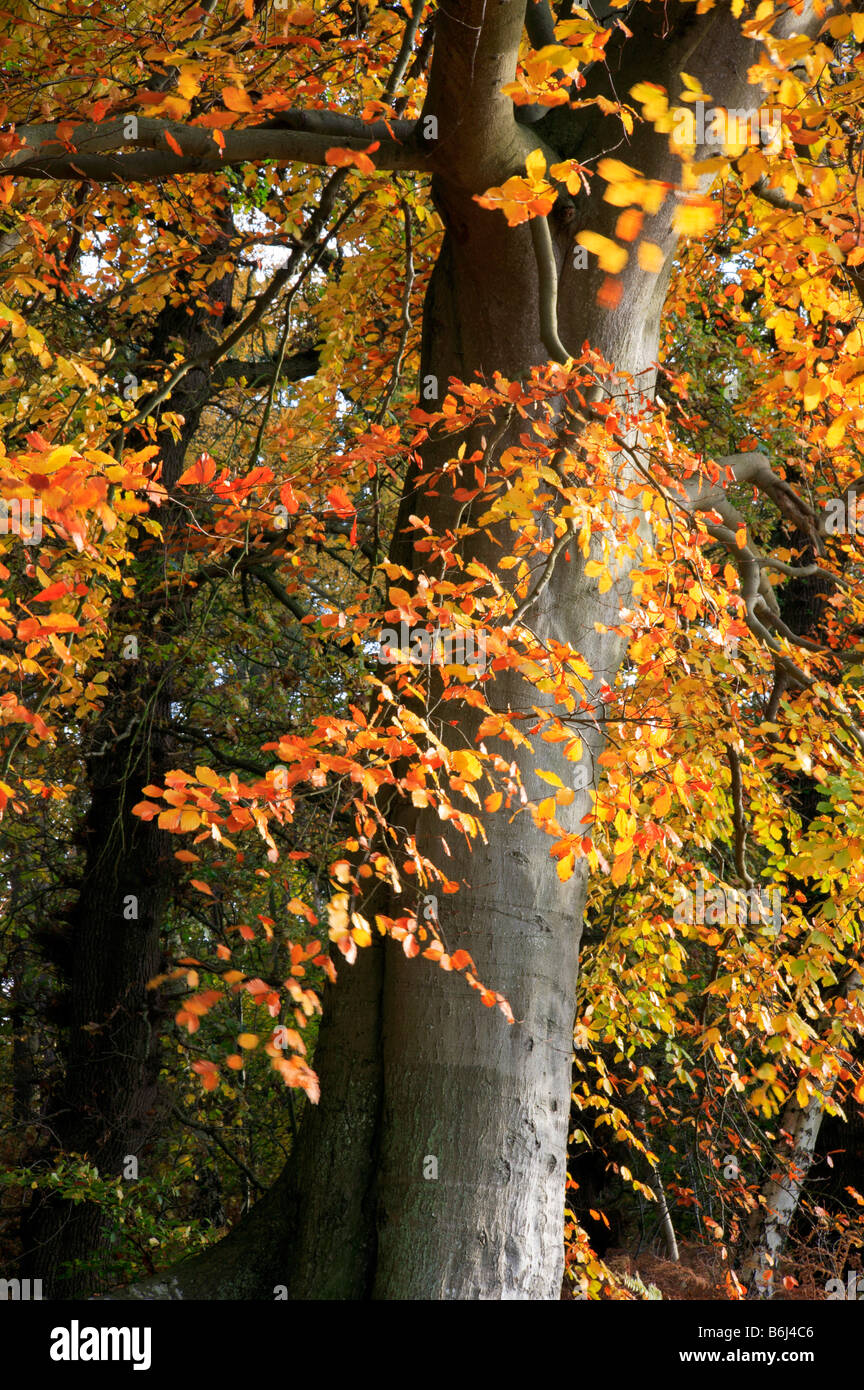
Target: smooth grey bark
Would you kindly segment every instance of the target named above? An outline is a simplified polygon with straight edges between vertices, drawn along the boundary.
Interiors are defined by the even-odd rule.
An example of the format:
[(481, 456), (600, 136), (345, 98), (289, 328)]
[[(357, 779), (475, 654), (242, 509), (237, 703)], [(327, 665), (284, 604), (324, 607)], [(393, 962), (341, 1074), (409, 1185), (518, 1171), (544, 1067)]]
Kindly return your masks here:
[[(549, 855), (550, 840), (526, 817), (486, 816), (487, 843), (467, 844), (426, 811), (404, 819), (421, 849), (464, 886), (440, 902), (447, 948), (469, 950), (481, 978), (508, 998), (517, 1022), (509, 1027), (496, 1009), (484, 1009), (454, 978), (422, 960), (409, 962), (391, 941), (347, 971), (331, 994), (332, 1022), (315, 1052), (322, 1079), (322, 1109), (308, 1114), (295, 1155), (267, 1202), (268, 1220), (283, 1222), (263, 1258), (249, 1227), (239, 1227), (220, 1247), (170, 1273), (172, 1296), (198, 1297), (211, 1269), (210, 1297), (261, 1296), (278, 1269), (293, 1296), (398, 1299), (556, 1299), (560, 1294), (572, 1031), (585, 879), (584, 861), (569, 883), (560, 883)], [(447, 232), (425, 306), (422, 375), (466, 380), (499, 372), (517, 381), (549, 357), (541, 332), (540, 278), (531, 231), (480, 209), (472, 197), (524, 168), (525, 155), (543, 141), (549, 156), (591, 159), (610, 149), (652, 178), (676, 182), (678, 167), (665, 138), (640, 125), (624, 149), (615, 119), (557, 110), (526, 131), (499, 90), (513, 75), (526, 5), (470, 0), (453, 13), (439, 9), (426, 113), (438, 118), (434, 192)], [(617, 210), (603, 202), (599, 177), (592, 195), (559, 205), (548, 218), (558, 275), (558, 332), (572, 353), (587, 342), (652, 395), (662, 307), (675, 243), (670, 198), (644, 231), (664, 251), (667, 269), (658, 276), (641, 271), (634, 253), (622, 275), (623, 296), (616, 312), (600, 308), (595, 300), (603, 273), (573, 265), (573, 235), (582, 226), (612, 236)], [(624, 95), (639, 77), (665, 84), (675, 99), (682, 67), (731, 108), (757, 110), (762, 94), (747, 84), (746, 71), (758, 52), (725, 8), (697, 17), (692, 6), (673, 5), (631, 16), (637, 39), (611, 47), (611, 60), (591, 72), (587, 89)], [(572, 642), (594, 670), (593, 694), (616, 677), (623, 641), (610, 631), (628, 597), (626, 563), (609, 593), (601, 597), (575, 546), (569, 563), (559, 564), (528, 615), (534, 632)], [(509, 671), (485, 688), (493, 707), (521, 714), (553, 703)], [(539, 794), (538, 764), (572, 784), (572, 765), (546, 744), (514, 754), (530, 796)], [(445, 531), (461, 505), (444, 490), (422, 499), (434, 532)], [(244, 1250), (260, 1265), (255, 1284), (218, 1275), (226, 1251)], [(399, 532), (417, 501), (410, 473), (393, 555), (419, 573), (425, 564)], [(476, 721), (470, 713), (440, 733), (452, 746), (473, 747)], [(581, 730), (592, 768), (604, 744), (601, 702), (596, 726)], [(558, 816), (565, 831), (576, 829), (590, 802), (585, 790)], [(424, 470), (453, 456), (454, 440), (431, 440), (422, 457)], [(493, 565), (502, 552), (480, 534), (462, 552)], [(164, 1297), (155, 1281), (146, 1281), (131, 1296)], [(786, 20), (786, 30), (813, 28), (812, 14)], [(437, 1159), (437, 1180), (423, 1177), (426, 1157)], [(469, 455), (481, 432), (467, 436)], [(441, 858), (442, 834), (452, 857)], [(341, 1112), (355, 1117), (346, 1132)]]

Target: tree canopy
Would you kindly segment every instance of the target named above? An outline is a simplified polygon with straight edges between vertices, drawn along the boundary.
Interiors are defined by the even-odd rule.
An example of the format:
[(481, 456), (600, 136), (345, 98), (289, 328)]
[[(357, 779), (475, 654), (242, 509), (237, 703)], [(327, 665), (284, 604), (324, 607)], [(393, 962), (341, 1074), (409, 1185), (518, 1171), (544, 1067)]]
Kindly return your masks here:
[(864, 594), (858, 492), (864, 489), (864, 18), (845, 3), (621, 0), (590, 5), (257, 0), (12, 3), (6, 9), (0, 111), (0, 792), (4, 1266), (73, 1298), (123, 1285), (129, 1298), (521, 1298), (678, 1298), (684, 1268), (710, 1298), (825, 1296), (864, 1239), (861, 892), (864, 869)]

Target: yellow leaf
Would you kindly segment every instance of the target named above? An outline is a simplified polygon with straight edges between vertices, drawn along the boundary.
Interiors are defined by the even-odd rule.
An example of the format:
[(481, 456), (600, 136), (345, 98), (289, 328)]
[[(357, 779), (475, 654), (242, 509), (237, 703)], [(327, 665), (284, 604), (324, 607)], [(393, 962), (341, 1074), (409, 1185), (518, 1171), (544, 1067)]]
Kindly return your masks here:
[(658, 273), (662, 270), (665, 258), (661, 248), (653, 242), (643, 240), (638, 243), (637, 251), (638, 261), (641, 268), (650, 273)]
[(349, 919), (347, 909), (349, 900), (346, 893), (337, 893), (327, 905), (327, 909), (330, 932), (330, 939), (336, 940), (347, 931)]
[(467, 781), (475, 781), (482, 776), (482, 765), (476, 755), (467, 750), (458, 750), (451, 755), (452, 765), (458, 776)]
[(243, 1049), (253, 1049), (257, 1047), (259, 1042), (259, 1038), (257, 1034), (251, 1033), (241, 1033), (237, 1038), (238, 1045)]
[(804, 410), (811, 411), (815, 409), (821, 401), (823, 393), (822, 383), (815, 378), (809, 378), (805, 384), (803, 395)]
[[(610, 158), (603, 158), (598, 165), (598, 173), (606, 182), (631, 181), (640, 177), (639, 172), (621, 161)], [(635, 95), (635, 88), (633, 94)]]
[(49, 474), (67, 465), (78, 452), (72, 445), (66, 445), (39, 456), (37, 472), (45, 474)]
[(371, 942), (372, 938), (368, 923), (359, 913), (353, 913), (351, 919), (353, 924), (351, 934), (357, 945), (361, 947), (367, 947)]
[(570, 851), (558, 861), (556, 870), (559, 878), (562, 882), (567, 882), (574, 872), (575, 864), (575, 857), (572, 851)]
[(598, 257), (601, 269), (612, 274), (618, 274), (626, 264), (629, 258), (629, 254), (627, 250), (604, 236), (590, 230), (585, 230), (577, 234), (577, 242)]
[(201, 823), (201, 818), (198, 812), (192, 809), (186, 809), (180, 810), (172, 808), (160, 813), (158, 819), (159, 828), (177, 832), (187, 832), (197, 828)]
[(219, 788), (224, 780), (209, 768), (205, 766), (196, 766), (196, 777), (199, 782), (212, 788)]
[(559, 788), (563, 786), (561, 779), (557, 775), (552, 772), (544, 771), (539, 769), (535, 769), (537, 776), (551, 785)]
[(838, 446), (842, 441), (845, 435), (845, 423), (842, 418), (838, 418), (831, 424), (826, 433), (825, 442), (828, 448), (832, 449)]
[(693, 77), (685, 72), (681, 71), (680, 76), (685, 86), (690, 92), (694, 92), (703, 97), (705, 96), (702, 87), (701, 81)]
[(188, 101), (200, 91), (199, 70), (197, 65), (184, 64), (180, 69), (177, 84), (177, 89), (181, 97)]
[(652, 805), (652, 814), (656, 816), (662, 816), (668, 813), (671, 806), (672, 798), (671, 788), (666, 786), (655, 799)]
[(680, 206), (675, 213), (674, 228), (677, 233), (684, 236), (701, 236), (714, 229), (717, 224), (719, 210), (717, 206), (709, 202), (695, 203), (691, 202)]
[(539, 148), (528, 155), (526, 162), (526, 169), (530, 180), (535, 181), (541, 180), (544, 177), (546, 169), (546, 161), (542, 152)]

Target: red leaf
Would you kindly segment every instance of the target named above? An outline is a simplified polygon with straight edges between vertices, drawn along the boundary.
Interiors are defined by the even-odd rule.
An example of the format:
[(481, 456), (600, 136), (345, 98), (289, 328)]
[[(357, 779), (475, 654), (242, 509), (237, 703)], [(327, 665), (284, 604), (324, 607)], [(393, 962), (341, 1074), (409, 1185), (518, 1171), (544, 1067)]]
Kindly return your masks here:
[(47, 587), (35, 596), (33, 601), (38, 602), (50, 602), (65, 595), (69, 590), (69, 586), (61, 581)]

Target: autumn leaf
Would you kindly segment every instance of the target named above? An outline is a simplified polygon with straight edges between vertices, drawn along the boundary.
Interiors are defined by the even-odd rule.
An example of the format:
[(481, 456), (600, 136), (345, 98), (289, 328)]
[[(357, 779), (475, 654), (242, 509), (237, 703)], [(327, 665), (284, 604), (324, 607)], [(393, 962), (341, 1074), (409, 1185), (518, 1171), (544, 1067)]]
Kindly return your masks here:
[(341, 518), (346, 518), (354, 514), (355, 508), (349, 496), (342, 487), (336, 486), (328, 492), (327, 499), (334, 512)]
[(198, 1074), (201, 1080), (203, 1086), (206, 1091), (214, 1091), (219, 1082), (219, 1076), (218, 1069), (214, 1063), (206, 1060), (198, 1060), (192, 1063), (192, 1070)]
[(601, 269), (617, 275), (627, 263), (629, 256), (627, 250), (604, 236), (590, 230), (579, 231), (576, 238), (577, 242), (593, 254), (597, 255)]
[(366, 152), (343, 147), (333, 147), (327, 150), (325, 158), (327, 164), (334, 167), (355, 167), (362, 173), (370, 174), (375, 172), (375, 166), (368, 156), (380, 147), (377, 141), (366, 147)]
[(252, 101), (242, 88), (230, 85), (223, 88), (221, 94), (225, 106), (229, 111), (250, 113), (254, 109)]

